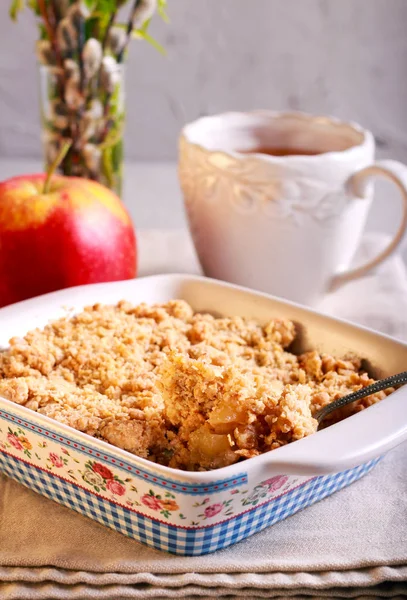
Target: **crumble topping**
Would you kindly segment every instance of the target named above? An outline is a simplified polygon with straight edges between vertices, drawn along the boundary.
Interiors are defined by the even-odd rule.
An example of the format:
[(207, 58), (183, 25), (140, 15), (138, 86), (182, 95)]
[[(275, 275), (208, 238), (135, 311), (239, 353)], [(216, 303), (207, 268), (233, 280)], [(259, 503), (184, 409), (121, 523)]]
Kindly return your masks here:
[[(185, 301), (175, 300), (162, 305), (134, 305), (123, 301), (114, 306), (97, 304), (70, 318), (62, 318), (21, 338), (11, 338), (9, 349), (0, 353), (0, 395), (10, 400), (142, 457), (172, 467), (189, 470), (207, 470), (222, 467), (276, 448), (315, 432), (318, 424), (312, 415), (328, 402), (375, 382), (361, 368), (361, 361), (357, 359), (344, 360), (314, 351), (297, 356), (287, 350), (295, 337), (295, 325), (288, 320), (274, 319), (263, 325), (241, 317), (219, 318), (194, 312)], [(329, 419), (331, 423), (348, 416), (382, 399), (387, 393), (380, 392), (339, 410)]]

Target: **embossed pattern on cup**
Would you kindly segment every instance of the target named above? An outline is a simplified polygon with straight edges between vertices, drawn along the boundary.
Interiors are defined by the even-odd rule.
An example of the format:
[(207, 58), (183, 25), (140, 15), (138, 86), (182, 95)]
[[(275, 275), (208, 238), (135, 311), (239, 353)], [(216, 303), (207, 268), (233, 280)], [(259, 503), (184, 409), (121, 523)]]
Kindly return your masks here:
[[(348, 270), (359, 244), (366, 222), (372, 198), (372, 187), (369, 182), (358, 192), (352, 184), (352, 178), (374, 163), (374, 141), (372, 135), (358, 126), (323, 117), (313, 117), (299, 113), (278, 113), (258, 111), (251, 113), (229, 113), (201, 119), (184, 127), (179, 142), (179, 177), (190, 229), (200, 262), (206, 275), (256, 289), (306, 304), (315, 304), (323, 294), (329, 290), (335, 276)], [(320, 154), (279, 156), (252, 153), (252, 147), (272, 144), (274, 136), (276, 145), (315, 148)], [(405, 228), (403, 222), (391, 248), (386, 251), (386, 257), (400, 241)], [(384, 167), (377, 167), (378, 173), (394, 179)], [(251, 150), (247, 154), (234, 148)], [(376, 262), (380, 262), (385, 256), (380, 255)]]

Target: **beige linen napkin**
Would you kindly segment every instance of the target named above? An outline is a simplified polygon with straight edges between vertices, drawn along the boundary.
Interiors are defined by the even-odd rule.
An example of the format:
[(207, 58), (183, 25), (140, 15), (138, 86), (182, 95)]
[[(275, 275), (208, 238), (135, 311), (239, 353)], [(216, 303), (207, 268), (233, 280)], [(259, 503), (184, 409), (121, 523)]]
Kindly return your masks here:
[[(0, 600), (102, 599), (117, 600), (128, 598), (252, 598), (400, 598), (407, 597), (407, 444), (390, 452), (368, 475), (344, 490), (236, 545), (214, 554), (201, 557), (178, 557), (152, 550), (48, 500), (4, 477), (0, 477)], [(374, 327), (407, 339), (407, 287), (406, 274), (401, 259), (394, 258), (372, 275), (359, 282), (348, 285), (324, 301), (322, 309)], [(140, 235), (141, 274), (169, 271), (196, 272), (198, 268), (188, 236), (182, 232), (146, 232)], [(365, 240), (362, 256), (377, 250), (383, 240), (372, 236)]]

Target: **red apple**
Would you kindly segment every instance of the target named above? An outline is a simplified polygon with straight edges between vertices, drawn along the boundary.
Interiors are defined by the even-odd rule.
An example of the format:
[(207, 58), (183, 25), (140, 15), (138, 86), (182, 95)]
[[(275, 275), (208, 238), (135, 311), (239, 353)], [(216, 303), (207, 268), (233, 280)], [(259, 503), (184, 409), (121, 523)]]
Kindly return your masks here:
[(59, 289), (84, 284), (129, 279), (136, 276), (136, 247), (135, 234), (129, 215), (118, 197), (108, 189), (93, 181), (73, 177), (49, 176), (43, 193), (47, 175), (41, 174), (15, 177), (0, 183), (0, 306)]

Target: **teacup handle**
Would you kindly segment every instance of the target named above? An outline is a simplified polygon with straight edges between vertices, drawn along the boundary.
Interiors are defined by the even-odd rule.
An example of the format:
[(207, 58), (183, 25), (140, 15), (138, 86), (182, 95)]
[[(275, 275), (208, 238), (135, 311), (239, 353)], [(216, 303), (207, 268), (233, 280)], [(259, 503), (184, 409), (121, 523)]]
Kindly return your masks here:
[(361, 266), (353, 269), (348, 270), (335, 276), (331, 282), (330, 290), (336, 289), (341, 285), (349, 281), (360, 277), (389, 257), (399, 246), (402, 241), (407, 229), (407, 166), (397, 161), (389, 160), (382, 160), (360, 170), (351, 176), (347, 182), (347, 186), (351, 193), (358, 197), (363, 198), (366, 187), (372, 177), (380, 176), (390, 180), (399, 188), (403, 205), (403, 210), (401, 222), (395, 236), (385, 249), (377, 256)]

